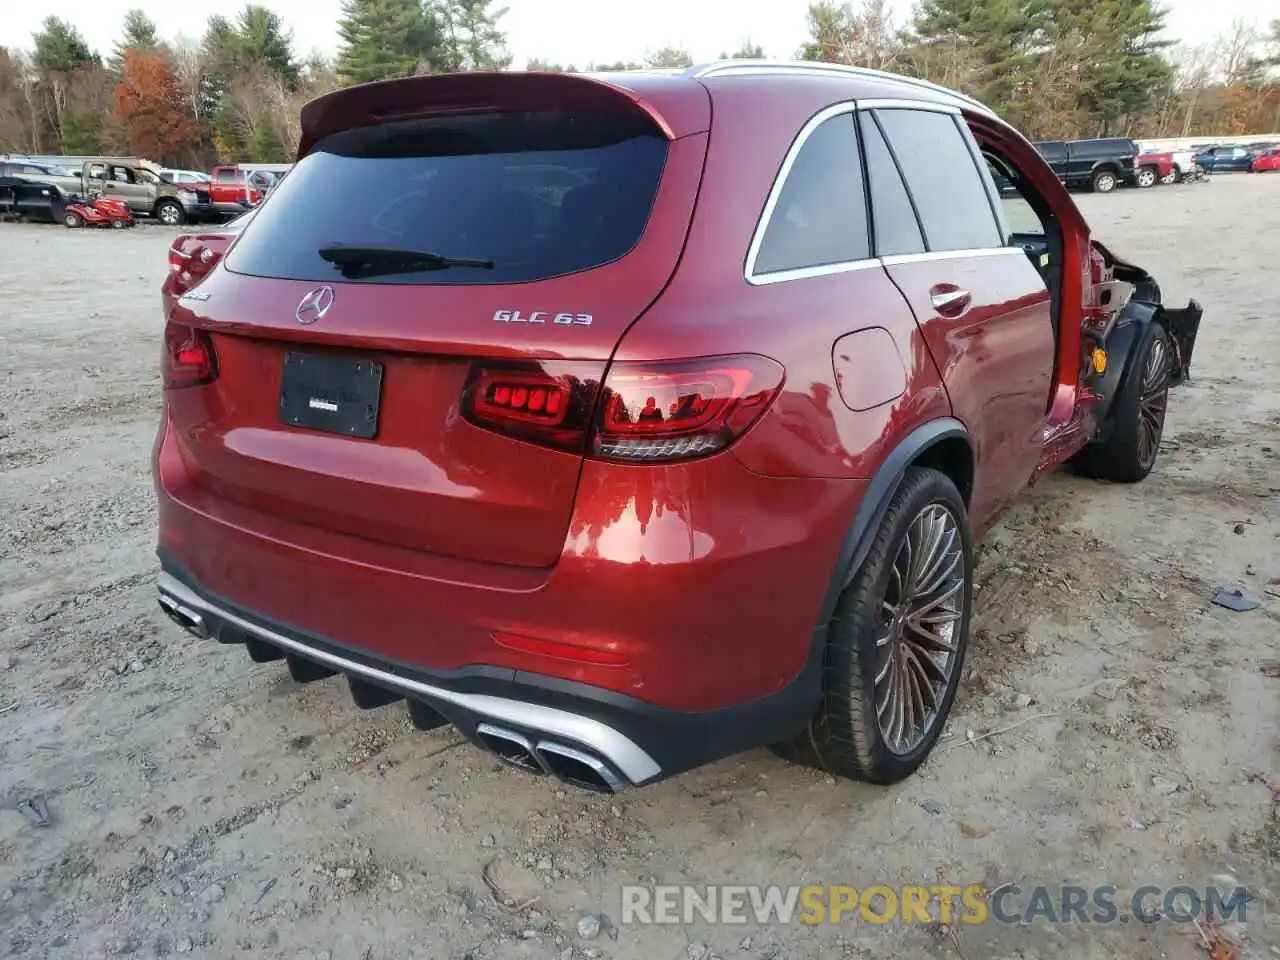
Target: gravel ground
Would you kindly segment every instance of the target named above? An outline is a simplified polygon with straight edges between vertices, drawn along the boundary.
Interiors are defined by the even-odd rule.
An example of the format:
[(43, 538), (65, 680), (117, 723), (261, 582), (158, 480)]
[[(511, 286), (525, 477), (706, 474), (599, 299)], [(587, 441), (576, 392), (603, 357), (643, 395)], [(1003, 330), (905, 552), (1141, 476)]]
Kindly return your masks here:
[[(1170, 300), (1199, 297), (1207, 309), (1191, 384), (1175, 392), (1158, 472), (1132, 489), (1052, 475), (994, 533), (982, 552), (980, 606), (968, 673), (949, 735), (919, 777), (888, 791), (832, 780), (756, 751), (632, 794), (597, 798), (507, 770), (446, 732), (412, 731), (402, 705), (362, 714), (339, 682), (297, 686), (278, 665), (254, 666), (242, 652), (188, 639), (157, 612), (148, 456), (158, 415), (158, 293), (170, 232), (155, 226), (122, 233), (0, 225), (0, 850), (0, 955), (35, 958), (141, 956), (332, 958), (672, 958), (1019, 958), (1206, 957), (1206, 945), (1187, 924), (875, 925), (620, 926), (621, 886), (632, 882), (751, 883), (1110, 885), (1242, 883), (1253, 892), (1245, 925), (1232, 929), (1241, 957), (1280, 955), (1280, 578), (1280, 409), (1275, 238), (1280, 235), (1280, 177), (1221, 177), (1211, 183), (1079, 198), (1103, 240), (1157, 272)], [(1206, 601), (1215, 584), (1241, 584), (1262, 607), (1236, 614)], [(35, 794), (46, 800), (52, 823), (36, 828), (14, 807)]]

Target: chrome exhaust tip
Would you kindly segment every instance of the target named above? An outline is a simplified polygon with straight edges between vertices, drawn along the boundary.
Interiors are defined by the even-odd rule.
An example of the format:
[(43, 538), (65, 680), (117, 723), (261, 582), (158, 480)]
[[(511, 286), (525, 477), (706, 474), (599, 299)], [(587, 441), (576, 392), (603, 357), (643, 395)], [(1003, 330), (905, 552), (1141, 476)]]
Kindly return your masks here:
[(548, 741), (539, 741), (534, 749), (535, 754), (541, 764), (553, 775), (562, 781), (573, 786), (599, 793), (617, 793), (626, 787), (626, 780), (608, 761), (579, 749)]
[(537, 775), (545, 775), (548, 771), (539, 759), (528, 739), (518, 733), (486, 723), (481, 723), (476, 728), (476, 737), (483, 745), (505, 763)]
[(160, 592), (158, 599), (163, 613), (172, 621), (197, 638), (204, 639), (208, 637), (208, 629), (201, 615), (168, 595)]

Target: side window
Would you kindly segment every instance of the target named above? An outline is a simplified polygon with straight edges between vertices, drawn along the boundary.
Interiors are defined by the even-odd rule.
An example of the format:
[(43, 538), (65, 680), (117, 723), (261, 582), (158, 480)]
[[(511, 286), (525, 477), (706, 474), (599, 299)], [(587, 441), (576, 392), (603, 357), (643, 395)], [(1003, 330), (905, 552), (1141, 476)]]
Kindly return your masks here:
[(105, 179), (106, 175), (106, 166), (102, 164), (91, 164), (89, 168), (89, 177), (93, 179)]
[(753, 275), (833, 265), (870, 258), (867, 217), (853, 114), (846, 113), (829, 119), (813, 130), (800, 148), (783, 185), (756, 254)]
[(876, 256), (885, 256), (925, 252), (924, 240), (917, 217), (897, 166), (873, 116), (865, 111), (858, 115), (866, 162), (866, 173), (871, 201)]
[(975, 163), (967, 142), (952, 114), (912, 109), (881, 109), (876, 114), (905, 178), (923, 226), (929, 251), (942, 251), (994, 248), (1004, 244), (984, 181)]

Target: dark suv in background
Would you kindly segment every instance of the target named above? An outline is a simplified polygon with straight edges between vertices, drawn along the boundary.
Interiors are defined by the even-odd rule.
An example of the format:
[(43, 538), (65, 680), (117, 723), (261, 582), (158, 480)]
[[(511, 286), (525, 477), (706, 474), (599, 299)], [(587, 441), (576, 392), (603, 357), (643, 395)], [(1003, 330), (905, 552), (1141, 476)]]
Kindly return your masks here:
[(1147, 169), (1138, 163), (1142, 151), (1136, 141), (1128, 138), (1106, 138), (1068, 141), (1042, 141), (1034, 144), (1063, 183), (1070, 188), (1089, 188), (1100, 193), (1110, 192), (1122, 183), (1140, 186), (1153, 186), (1159, 179), (1154, 167)]

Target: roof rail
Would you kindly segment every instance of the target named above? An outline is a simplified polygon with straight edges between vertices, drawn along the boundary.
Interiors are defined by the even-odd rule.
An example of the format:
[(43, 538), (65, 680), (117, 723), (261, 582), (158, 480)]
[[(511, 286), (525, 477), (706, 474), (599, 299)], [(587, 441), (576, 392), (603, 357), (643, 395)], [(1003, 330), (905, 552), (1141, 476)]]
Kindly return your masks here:
[(697, 79), (730, 74), (760, 74), (774, 72), (789, 72), (840, 75), (854, 78), (888, 80), (947, 96), (960, 101), (981, 112), (994, 115), (994, 111), (988, 106), (969, 96), (949, 88), (918, 78), (874, 69), (815, 61), (796, 61), (749, 59), (715, 61), (690, 67), (684, 71), (684, 75)]

